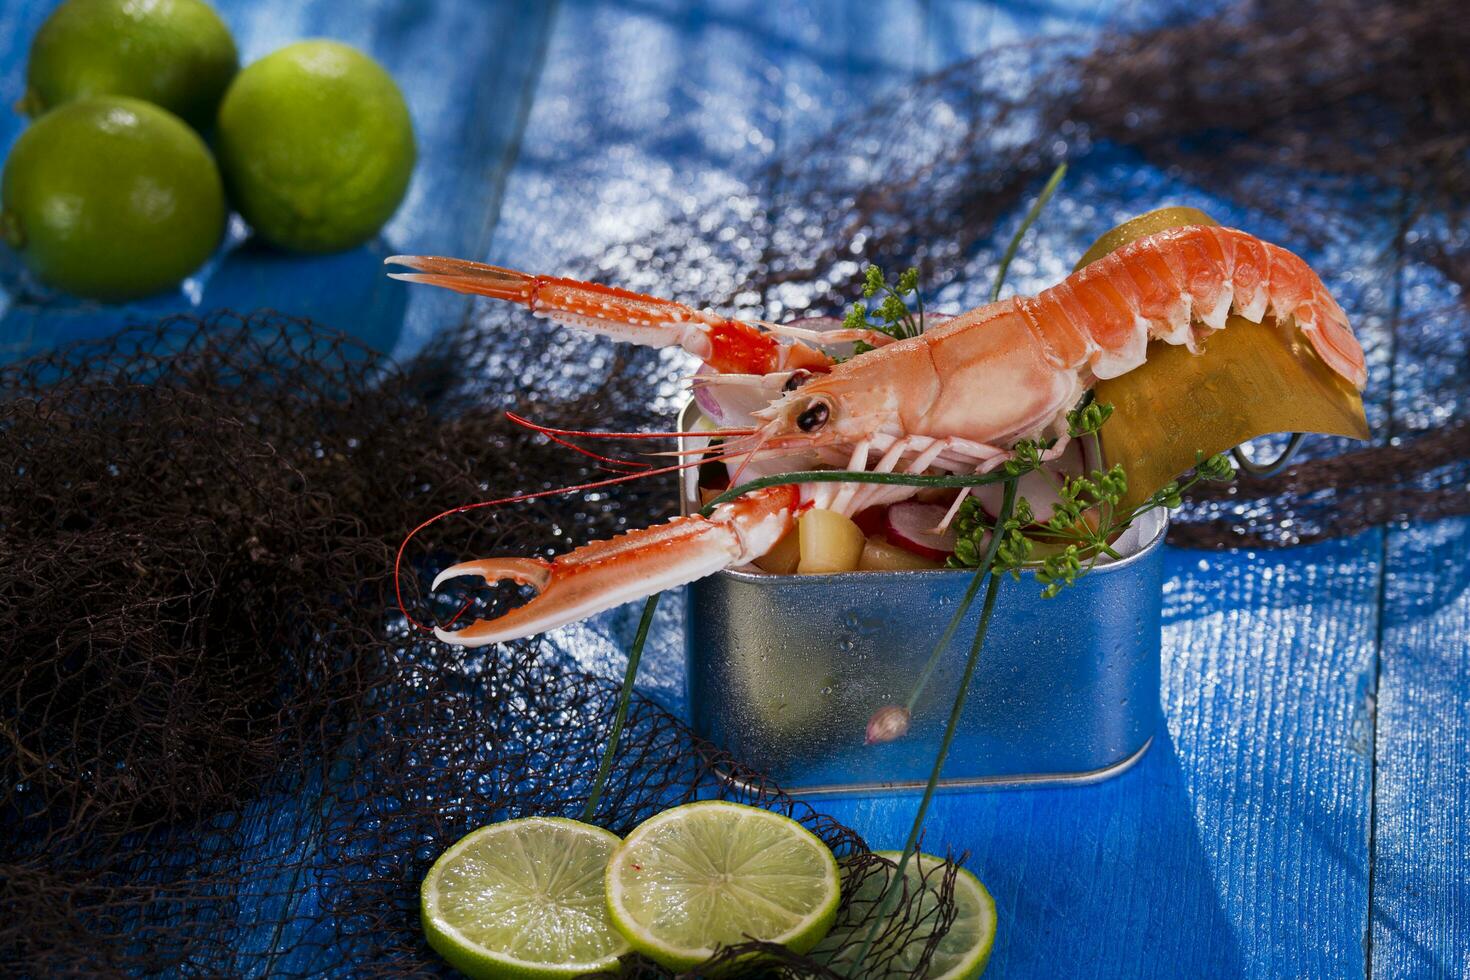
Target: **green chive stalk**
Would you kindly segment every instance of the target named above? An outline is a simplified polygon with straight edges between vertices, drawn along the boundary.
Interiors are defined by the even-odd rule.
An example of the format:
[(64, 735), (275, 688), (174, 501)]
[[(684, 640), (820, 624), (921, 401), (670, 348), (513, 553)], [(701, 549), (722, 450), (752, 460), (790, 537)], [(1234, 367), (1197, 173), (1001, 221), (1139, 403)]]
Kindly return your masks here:
[[(993, 536), (974, 581), (988, 579), (981, 616), (938, 752), (896, 870), (881, 899), (873, 922), (853, 962), (849, 976), (857, 976), (860, 968), (903, 890), (903, 882), (907, 867), (917, 849), (918, 842), (927, 813), (958, 727), (993, 612), (1002, 576), (994, 574), (993, 566), (1001, 535)], [(1016, 501), (1017, 481), (1012, 477), (1006, 483), (1000, 522), (1009, 520)]]
[(1067, 170), (1067, 165), (1063, 163), (1058, 165), (1034, 202), (1004, 252), (998, 268), (996, 278), (990, 294), (990, 301), (994, 302), (998, 299), (1010, 265), (1025, 235), (1060, 184)]
[(591, 822), (607, 781), (625, 724), (631, 696), (639, 665), (653, 618), (661, 593), (655, 593), (646, 600), (638, 628), (630, 650), (622, 684), (619, 694), (612, 727), (594, 782), (581, 816), (583, 822)]

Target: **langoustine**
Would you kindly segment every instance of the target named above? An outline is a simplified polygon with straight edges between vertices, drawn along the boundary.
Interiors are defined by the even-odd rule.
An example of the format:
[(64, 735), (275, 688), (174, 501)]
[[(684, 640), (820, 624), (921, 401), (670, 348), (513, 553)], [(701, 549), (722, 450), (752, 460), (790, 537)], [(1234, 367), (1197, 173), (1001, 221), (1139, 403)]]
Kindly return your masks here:
[[(714, 432), (725, 439), (719, 458), (766, 472), (799, 470), (814, 462), (873, 472), (974, 474), (1002, 465), (1019, 439), (1044, 439), (1058, 455), (1067, 443), (1066, 415), (1097, 380), (1118, 377), (1144, 364), (1152, 340), (1198, 351), (1205, 336), (1224, 327), (1231, 313), (1255, 323), (1274, 317), (1281, 330), (1300, 331), (1322, 362), (1361, 391), (1367, 380), (1365, 357), (1345, 315), (1316, 274), (1297, 255), (1241, 231), (1192, 224), (1138, 238), (1034, 297), (1007, 299), (969, 311), (903, 341), (870, 331), (816, 331), (736, 320), (625, 290), (439, 257), (397, 256), (388, 261), (414, 270), (395, 277), (518, 302), (537, 315), (641, 345), (683, 347), (719, 376), (719, 384), (740, 386), (765, 406), (752, 413), (752, 426)], [(578, 548), (550, 561), (534, 558), (486, 558), (459, 563), (441, 572), (434, 584), (473, 574), (492, 584), (507, 579), (536, 588), (536, 597), (504, 615), (436, 634), (447, 643), (474, 646), (528, 636), (760, 557), (784, 537), (804, 511), (817, 506), (847, 515), (914, 494), (914, 487), (845, 483), (805, 483), (763, 488), (716, 507), (709, 516), (690, 515)], [(824, 348), (861, 339), (879, 349), (838, 363)]]

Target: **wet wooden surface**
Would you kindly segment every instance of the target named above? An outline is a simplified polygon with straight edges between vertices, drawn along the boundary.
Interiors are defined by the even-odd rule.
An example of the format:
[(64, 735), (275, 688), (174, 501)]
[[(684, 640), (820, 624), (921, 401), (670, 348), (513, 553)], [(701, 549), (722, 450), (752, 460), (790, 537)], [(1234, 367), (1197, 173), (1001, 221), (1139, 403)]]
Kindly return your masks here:
[[(1009, 977), (1102, 976), (1414, 977), (1470, 975), (1470, 658), (1469, 521), (1377, 530), (1319, 546), (1259, 553), (1170, 552), (1165, 611), (1164, 726), (1143, 762), (1117, 779), (1085, 788), (946, 794), (935, 806), (925, 839), (928, 849), (961, 851), (998, 900), (1001, 927), (990, 974)], [(778, 156), (915, 78), (1007, 40), (1060, 31), (1095, 33), (1114, 17), (1103, 3), (764, 3), (757, 0), (513, 3), (506, 0), (219, 0), (247, 61), (301, 36), (334, 36), (372, 52), (405, 88), (419, 134), (420, 162), (408, 200), (377, 242), (342, 255), (303, 260), (252, 247), (239, 230), (217, 261), (181, 292), (121, 308), (103, 308), (26, 286), (7, 255), (0, 337), (7, 358), (175, 310), (275, 308), (312, 317), (404, 354), (468, 310), (463, 297), (402, 288), (380, 274), (384, 254), (437, 251), (555, 272), (560, 259), (648, 231), (684, 202), (738, 187), (760, 161)], [(1429, 364), (1390, 365), (1401, 347), (1383, 343), (1369, 395), (1381, 434), (1408, 412), (1460, 412), (1462, 392), (1446, 379), (1466, 358), (1462, 319), (1418, 323), (1441, 334)], [(914, 798), (832, 800), (822, 805), (882, 848), (901, 846)], [(0, 23), (0, 91), (19, 94), (26, 46), (50, 4), (7, 0)], [(629, 624), (626, 612), (566, 638), (586, 664), (617, 675)], [(678, 616), (666, 615), (643, 682), (655, 696), (679, 702)], [(309, 896), (269, 913), (242, 944), (267, 948)], [(0, 138), (13, 141), (21, 120), (1, 115)], [(1141, 199), (1175, 187), (1144, 177)], [(269, 813), (260, 816), (262, 841), (271, 841)], [(1381, 267), (1387, 289), (1404, 271)]]

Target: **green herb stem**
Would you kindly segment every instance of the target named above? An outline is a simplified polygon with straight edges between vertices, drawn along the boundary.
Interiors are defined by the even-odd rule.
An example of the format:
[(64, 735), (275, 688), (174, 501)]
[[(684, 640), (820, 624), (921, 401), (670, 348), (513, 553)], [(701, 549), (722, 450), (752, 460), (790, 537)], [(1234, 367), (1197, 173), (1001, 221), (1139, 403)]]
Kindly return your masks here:
[(1010, 265), (1024, 237), (1060, 184), (1067, 170), (1067, 165), (1063, 163), (1058, 165), (1034, 202), (1010, 242), (1002, 257), (990, 296), (991, 303), (998, 300)]
[(646, 600), (639, 625), (630, 650), (622, 684), (619, 694), (612, 727), (590, 792), (581, 816), (583, 822), (591, 823), (608, 779), (625, 724), (634, 683), (653, 618), (661, 593), (655, 593)]
[[(980, 620), (938, 752), (896, 870), (881, 899), (874, 920), (854, 960), (849, 976), (856, 976), (898, 898), (902, 893), (906, 869), (916, 850), (923, 825), (948, 753), (953, 742), (994, 608), (1001, 579), (992, 569), (1000, 541), (999, 534), (993, 535), (976, 579), (989, 577)], [(1016, 501), (1017, 481), (1013, 477), (1007, 481), (1001, 510), (1000, 523), (1009, 520)]]
[(954, 635), (971, 605), (985, 576), (986, 568), (982, 568), (976, 572), (967, 590), (940, 639), (935, 645), (918, 678), (905, 704), (905, 708), (911, 715), (943, 653), (948, 647)]

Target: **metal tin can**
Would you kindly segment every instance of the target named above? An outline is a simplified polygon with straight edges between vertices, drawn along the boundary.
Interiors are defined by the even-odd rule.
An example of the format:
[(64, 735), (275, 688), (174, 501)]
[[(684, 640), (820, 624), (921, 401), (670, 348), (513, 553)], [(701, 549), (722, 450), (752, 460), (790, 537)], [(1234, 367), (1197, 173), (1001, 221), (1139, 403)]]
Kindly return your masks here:
[[(966, 570), (855, 573), (779, 577), (754, 570), (727, 570), (693, 583), (687, 590), (687, 700), (696, 731), (788, 789), (805, 795), (922, 789), (929, 775), (978, 623), (981, 602), (975, 601), (915, 706), (908, 734), (888, 743), (865, 745), (866, 724), (877, 709), (903, 703), (974, 575)], [(1140, 520), (1141, 548), (1125, 559), (1099, 566), (1054, 599), (1043, 599), (1033, 573), (1004, 581), (940, 785), (947, 788), (1092, 782), (1121, 772), (1145, 753), (1159, 720), (1164, 517), (1156, 511)]]

